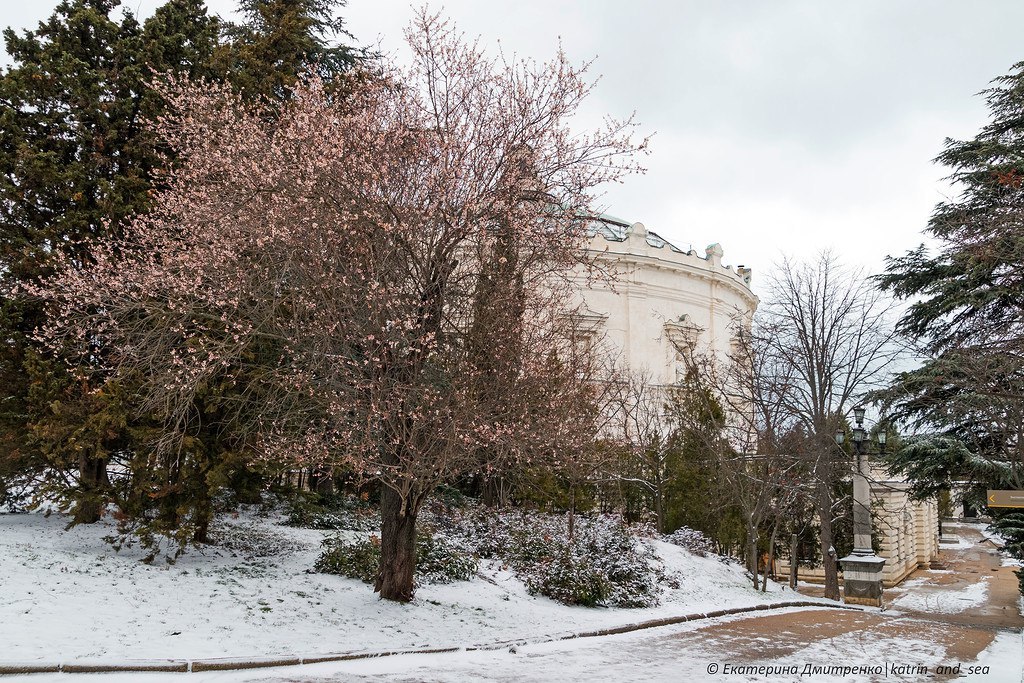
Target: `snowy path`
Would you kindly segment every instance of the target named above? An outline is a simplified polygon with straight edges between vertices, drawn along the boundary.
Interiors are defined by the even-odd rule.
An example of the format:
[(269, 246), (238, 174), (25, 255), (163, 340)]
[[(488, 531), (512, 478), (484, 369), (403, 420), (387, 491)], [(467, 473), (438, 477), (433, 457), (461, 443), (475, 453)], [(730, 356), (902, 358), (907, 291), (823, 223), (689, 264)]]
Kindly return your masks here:
[[(829, 610), (719, 620), (708, 626), (688, 625), (576, 643), (555, 643), (522, 648), (516, 653), (502, 652), (406, 657), (310, 670), (290, 676), (208, 679), (228, 683), (245, 680), (302, 683), (357, 680), (417, 681), (448, 683), (463, 681), (523, 682), (570, 681), (823, 681), (950, 680), (958, 677), (935, 675), (938, 665), (961, 666), (962, 678), (983, 683), (1021, 683), (1024, 646), (1020, 632), (977, 633), (965, 628), (950, 629), (940, 624)], [(882, 675), (807, 674), (811, 667), (883, 667)], [(769, 674), (726, 673), (728, 667), (771, 666), (797, 672)], [(989, 643), (980, 653), (973, 653), (964, 644), (978, 641)], [(975, 675), (966, 675), (970, 666), (977, 667)]]
[[(508, 650), (408, 656), (272, 670), (176, 675), (104, 675), (103, 683), (162, 683), (166, 680), (193, 683), (332, 683), (346, 681), (383, 681), (449, 683), (472, 681), (497, 683), (563, 681), (620, 681), (624, 683), (652, 681), (749, 682), (757, 681), (848, 682), (951, 680), (957, 676), (934, 675), (938, 665), (961, 666), (962, 679), (979, 683), (1021, 683), (1024, 642), (1019, 631), (975, 629), (872, 612), (825, 610), (787, 610), (751, 617), (730, 617), (616, 636), (526, 646), (513, 653)], [(886, 667), (883, 675), (800, 675), (807, 667), (872, 666)], [(755, 675), (722, 671), (727, 664), (731, 667), (795, 667), (796, 674)], [(65, 674), (25, 678), (36, 683), (57, 683), (70, 680)], [(988, 667), (987, 672), (967, 675), (969, 666)], [(893, 673), (893, 666), (907, 667), (908, 674)]]
[(954, 623), (981, 626), (1017, 628), (1024, 628), (1024, 608), (1015, 571), (1017, 564), (1003, 556), (995, 545), (987, 541), (983, 526), (946, 524), (947, 530), (953, 530), (961, 541), (955, 546), (942, 548), (942, 559), (948, 568), (944, 570), (919, 570), (900, 586), (886, 591), (886, 601), (891, 610), (914, 616), (939, 619)]

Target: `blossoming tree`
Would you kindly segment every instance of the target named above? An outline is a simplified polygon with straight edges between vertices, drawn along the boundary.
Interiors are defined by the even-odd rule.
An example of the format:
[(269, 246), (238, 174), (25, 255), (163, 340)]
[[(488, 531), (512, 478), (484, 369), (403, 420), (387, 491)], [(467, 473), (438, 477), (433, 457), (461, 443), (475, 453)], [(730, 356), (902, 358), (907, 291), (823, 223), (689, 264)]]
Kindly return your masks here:
[(227, 88), (167, 78), (161, 87), (172, 112), (157, 123), (158, 132), (177, 155), (150, 213), (136, 217), (124, 239), (97, 244), (87, 265), (68, 263), (38, 293), (53, 303), (54, 323), (41, 333), (48, 342), (102, 358), (103, 373), (135, 377), (140, 408), (164, 425), (154, 450), (188, 459), (190, 436), (208, 416), (195, 413), (195, 388), (215, 383), (234, 385), (217, 414), (252, 458), (283, 465), (343, 465), (382, 485), (382, 558), (376, 588), (384, 598), (406, 602), (414, 595), (415, 521), (423, 501), (438, 484), (469, 474), (542, 462), (588, 446), (601, 392), (593, 381), (595, 366), (566, 333), (569, 273), (586, 266), (586, 227), (597, 187), (639, 170), (634, 158), (646, 143), (631, 141), (632, 122), (610, 120), (599, 130), (580, 135), (568, 122), (592, 89), (585, 72), (559, 56), (549, 64), (489, 59), (437, 17), (420, 13), (407, 34), (415, 59), (405, 71), (389, 65), (352, 76), (341, 99), (311, 76), (274, 109), (247, 103)]

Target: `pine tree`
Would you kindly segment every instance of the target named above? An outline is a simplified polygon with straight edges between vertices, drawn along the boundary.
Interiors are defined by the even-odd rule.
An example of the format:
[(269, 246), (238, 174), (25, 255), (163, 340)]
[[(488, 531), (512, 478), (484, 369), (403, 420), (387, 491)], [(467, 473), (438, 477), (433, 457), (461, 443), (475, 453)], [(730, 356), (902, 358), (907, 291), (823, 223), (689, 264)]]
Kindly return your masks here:
[(250, 96), (260, 96), (271, 99), (285, 99), (301, 73), (313, 68), (323, 80), (329, 81), (359, 63), (366, 55), (365, 51), (338, 43), (339, 39), (353, 39), (336, 12), (345, 5), (345, 0), (239, 0), (239, 9), (244, 19), (241, 23), (227, 25), (224, 31), (229, 40), (218, 50), (217, 63), (228, 75), (229, 80), (242, 92)]
[[(215, 491), (227, 485), (237, 495), (248, 495), (261, 478), (247, 466), (221, 405), (240, 389), (237, 376), (225, 377), (197, 390), (194, 410), (205, 417), (203, 430), (187, 436), (188, 458), (171, 460), (149, 457), (153, 440), (167, 436), (153, 431), (158, 415), (139, 415), (132, 397), (138, 387), (109, 381), (96, 362), (72, 369), (59, 355), (34, 348), (30, 333), (46, 321), (46, 310), (16, 292), (50, 274), (54, 260), (64, 255), (87, 267), (91, 243), (118, 235), (126, 219), (147, 209), (169, 157), (151, 131), (151, 123), (164, 112), (164, 101), (150, 86), (165, 71), (177, 72), (191, 79), (227, 80), (254, 98), (282, 98), (303, 70), (314, 64), (324, 76), (348, 67), (357, 52), (326, 42), (340, 35), (341, 22), (332, 15), (339, 2), (241, 2), (245, 23), (226, 27), (208, 14), (203, 0), (169, 0), (141, 25), (128, 11), (116, 20), (117, 0), (65, 0), (35, 31), (3, 33), (14, 65), (0, 76), (0, 221), (4, 226), (0, 238), (0, 333), (7, 342), (0, 354), (0, 380), (5, 388), (0, 407), (0, 500), (11, 493), (4, 484), (49, 472), (50, 492), (74, 504), (75, 522), (95, 522), (108, 502), (120, 508), (124, 531), (159, 544), (158, 535), (170, 535), (179, 543), (205, 539)], [(112, 459), (132, 474), (111, 485), (106, 468)], [(64, 472), (74, 471), (79, 485), (69, 488)], [(100, 361), (106, 350), (97, 346), (93, 360)]]
[[(1024, 395), (1024, 61), (984, 92), (992, 119), (971, 141), (948, 140), (937, 161), (952, 169), (950, 178), (963, 190), (955, 200), (938, 204), (925, 232), (940, 243), (934, 254), (923, 245), (903, 256), (889, 259), (886, 272), (878, 278), (881, 286), (903, 299), (914, 300), (899, 323), (899, 330), (909, 339), (918, 340), (927, 360), (916, 370), (901, 374), (890, 390), (881, 395), (900, 417), (962, 441), (967, 451), (950, 450), (949, 458), (959, 459), (961, 469), (982, 469), (980, 461), (973, 467), (967, 454), (980, 456), (990, 470), (995, 467), (1003, 484), (1024, 487), (1024, 445), (1015, 436), (1024, 412), (1020, 400)], [(913, 450), (926, 452), (919, 444)]]
[[(1024, 441), (1020, 437), (1020, 426), (1024, 421), (1024, 63), (1020, 62), (984, 92), (991, 119), (972, 140), (947, 140), (937, 161), (951, 169), (950, 177), (962, 190), (956, 199), (938, 204), (924, 232), (939, 243), (934, 252), (923, 245), (901, 257), (889, 258), (886, 271), (879, 279), (880, 285), (900, 298), (913, 301), (898, 326), (904, 336), (919, 343), (924, 362), (914, 370), (900, 374), (889, 389), (876, 395), (896, 417), (919, 427), (926, 435), (911, 441), (891, 458), (892, 469), (913, 478), (918, 495), (932, 494), (965, 477), (983, 488), (1024, 488)], [(1010, 545), (1020, 550), (1023, 533)], [(1011, 513), (1019, 519), (1013, 529), (1020, 528), (1021, 513)]]
[[(0, 331), (6, 342), (0, 356), (0, 377), (6, 390), (0, 413), (0, 479), (76, 461), (82, 492), (76, 511), (76, 521), (93, 522), (100, 514), (95, 490), (105, 484), (108, 447), (126, 437), (107, 420), (109, 406), (99, 409), (92, 394), (99, 388), (66, 372), (58, 360), (34, 352), (28, 336), (44, 320), (43, 308), (13, 293), (16, 287), (49, 275), (55, 255), (66, 254), (77, 260), (87, 259), (87, 247), (95, 239), (118, 232), (126, 217), (146, 209), (153, 173), (162, 161), (146, 121), (160, 112), (160, 101), (147, 85), (157, 72), (173, 69), (206, 77), (219, 30), (217, 19), (208, 16), (202, 0), (171, 0), (142, 25), (127, 11), (119, 21), (112, 17), (118, 0), (65, 0), (35, 31), (3, 32), (13, 65), (0, 76), (0, 284), (5, 293), (0, 310)], [(94, 436), (69, 442), (51, 438), (69, 431)], [(53, 385), (57, 377), (65, 378), (61, 389)]]
[(217, 36), (217, 19), (207, 16), (202, 0), (172, 0), (142, 26), (127, 12), (119, 24), (110, 16), (119, 0), (65, 0), (37, 30), (18, 35), (9, 28), (3, 34), (14, 65), (0, 77), (0, 99), (4, 106), (0, 121), (2, 184), (0, 255), (4, 278), (22, 281), (47, 273), (54, 252), (83, 254), (86, 242), (117, 229), (125, 217), (146, 208), (152, 170), (160, 163), (152, 136), (146, 129), (146, 118), (159, 108), (157, 97), (148, 86), (154, 71), (179, 70), (194, 76), (211, 74), (208, 67)]
[(1024, 260), (1024, 160), (1024, 62), (1019, 63), (984, 92), (992, 120), (973, 139), (965, 141), (948, 140), (936, 161), (952, 169), (950, 178), (963, 190), (956, 200), (938, 204), (924, 233), (940, 242), (939, 252), (933, 254), (923, 245), (901, 257), (889, 259), (886, 273), (880, 277), (881, 285), (903, 299), (922, 297), (910, 307), (899, 326), (908, 336), (925, 337), (935, 352), (992, 342), (1019, 344), (1024, 340), (1024, 272), (1019, 267)]

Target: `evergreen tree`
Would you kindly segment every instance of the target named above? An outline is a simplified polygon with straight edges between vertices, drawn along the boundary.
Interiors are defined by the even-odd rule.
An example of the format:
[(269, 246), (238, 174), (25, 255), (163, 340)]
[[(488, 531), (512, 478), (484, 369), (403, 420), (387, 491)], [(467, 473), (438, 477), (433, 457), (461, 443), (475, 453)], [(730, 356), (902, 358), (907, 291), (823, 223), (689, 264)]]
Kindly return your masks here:
[[(951, 169), (951, 178), (962, 190), (956, 199), (938, 204), (925, 231), (939, 243), (934, 252), (923, 245), (901, 257), (889, 258), (886, 271), (879, 279), (880, 285), (902, 299), (913, 300), (898, 328), (909, 339), (918, 341), (925, 360), (919, 368), (900, 374), (889, 389), (876, 395), (897, 418), (916, 425), (928, 434), (912, 440), (891, 458), (892, 470), (911, 476), (920, 495), (934, 494), (954, 480), (969, 478), (982, 487), (1024, 489), (1024, 442), (1020, 437), (1020, 424), (1024, 423), (1024, 168), (1024, 65), (1021, 61), (984, 92), (991, 119), (973, 139), (947, 141), (937, 161)], [(1018, 529), (1024, 514), (1012, 513), (1019, 521), (1004, 528)], [(1020, 548), (1023, 534), (1008, 546)]]
[[(0, 171), (0, 293), (0, 333), (6, 338), (0, 368), (5, 394), (0, 402), (0, 500), (13, 494), (4, 484), (45, 474), (48, 492), (73, 504), (76, 522), (95, 522), (108, 502), (118, 505), (124, 534), (139, 536), (155, 549), (167, 535), (181, 546), (190, 540), (205, 540), (215, 494), (227, 487), (236, 497), (251, 498), (261, 481), (243, 456), (246, 445), (236, 438), (224, 407), (245, 390), (245, 379), (233, 368), (197, 390), (193, 411), (204, 416), (201, 431), (180, 436), (188, 451), (174, 460), (153, 456), (152, 442), (168, 436), (154, 429), (161, 416), (139, 414), (134, 394), (143, 377), (111, 383), (100, 369), (105, 349), (97, 345), (91, 365), (72, 368), (62, 359), (35, 349), (31, 341), (31, 331), (46, 322), (46, 311), (17, 291), (49, 275), (58, 255), (87, 266), (91, 243), (117, 234), (128, 217), (146, 211), (164, 165), (171, 159), (151, 131), (150, 123), (163, 113), (164, 103), (149, 83), (167, 70), (195, 79), (229, 80), (251, 97), (282, 98), (303, 70), (314, 64), (325, 77), (351, 65), (356, 52), (327, 42), (341, 34), (341, 21), (332, 17), (338, 1), (288, 2), (242, 0), (244, 23), (226, 27), (208, 14), (203, 0), (169, 0), (141, 25), (128, 11), (116, 19), (119, 0), (66, 0), (34, 31), (3, 33), (14, 65), (0, 76)], [(111, 482), (106, 468), (113, 460), (127, 474)], [(69, 470), (78, 485), (67, 487)]]
[(352, 39), (337, 11), (345, 5), (345, 0), (239, 0), (239, 9), (244, 19), (240, 24), (226, 24), (225, 33), (228, 39), (218, 51), (217, 62), (237, 88), (245, 94), (273, 99), (284, 99), (300, 74), (312, 67), (327, 82), (349, 69), (365, 57), (364, 51), (336, 42), (342, 39)]
[[(97, 407), (94, 383), (76, 379), (62, 367), (59, 359), (45, 358), (33, 350), (28, 335), (43, 321), (44, 309), (16, 294), (16, 286), (33, 283), (50, 273), (55, 255), (62, 254), (84, 261), (91, 241), (118, 231), (126, 217), (146, 209), (154, 170), (162, 161), (145, 121), (160, 112), (160, 101), (147, 85), (156, 71), (179, 70), (194, 76), (207, 76), (219, 29), (217, 19), (208, 16), (202, 0), (171, 0), (142, 26), (129, 11), (119, 20), (112, 16), (118, 0), (64, 0), (37, 29), (19, 34), (8, 28), (3, 35), (13, 63), (0, 77), (0, 291), (4, 292), (0, 313), (0, 333), (6, 342), (0, 356), (0, 378), (6, 390), (0, 406), (0, 480), (75, 461), (83, 494), (76, 508), (76, 521), (95, 521), (100, 513), (95, 491), (106, 484), (108, 448), (126, 436), (109, 421), (108, 405)], [(69, 432), (93, 437), (66, 440)], [(126, 424), (124, 415), (114, 423)]]
[(715, 446), (721, 444), (725, 420), (725, 412), (710, 390), (698, 381), (695, 373), (690, 372), (681, 386), (671, 393), (666, 408), (672, 419), (673, 430), (671, 434), (666, 465), (667, 491), (665, 507), (666, 529), (672, 530), (685, 526), (698, 530), (715, 540), (722, 549), (741, 547), (744, 541), (742, 516), (731, 494), (721, 463), (727, 454), (715, 452)]

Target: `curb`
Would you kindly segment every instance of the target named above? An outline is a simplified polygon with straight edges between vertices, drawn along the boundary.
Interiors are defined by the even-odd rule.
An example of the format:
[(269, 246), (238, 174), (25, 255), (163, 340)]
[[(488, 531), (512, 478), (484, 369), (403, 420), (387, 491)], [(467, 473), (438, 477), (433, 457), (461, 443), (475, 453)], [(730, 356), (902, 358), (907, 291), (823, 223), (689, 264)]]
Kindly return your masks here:
[(70, 673), (161, 672), (178, 673), (224, 671), (293, 666), (318, 663), (347, 661), (415, 654), (433, 654), (463, 651), (489, 651), (534, 644), (613, 635), (736, 614), (799, 607), (809, 607), (863, 611), (859, 608), (844, 605), (807, 601), (790, 601), (745, 607), (738, 607), (657, 619), (597, 630), (531, 639), (519, 639), (474, 646), (400, 649), (383, 651), (326, 654), (303, 657), (279, 656), (267, 657), (219, 658), (190, 660), (180, 659), (138, 660), (76, 660), (68, 663), (40, 661), (30, 662), (0, 662), (0, 676), (7, 675), (41, 673)]
[[(830, 609), (841, 609), (857, 611), (863, 611), (863, 609), (842, 604), (834, 604), (806, 601), (789, 601), (791, 602), (770, 603), (747, 607), (728, 608), (704, 613), (695, 613), (687, 615), (672, 617), (667, 617), (615, 627), (565, 635), (560, 637), (544, 639), (535, 642), (549, 642), (620, 634), (678, 624), (685, 622), (716, 618), (736, 614), (765, 611), (795, 607), (814, 607)], [(479, 649), (497, 649), (493, 646), (483, 646), (475, 648), (465, 648), (466, 650)], [(535, 641), (517, 641), (523, 644), (534, 644)]]

